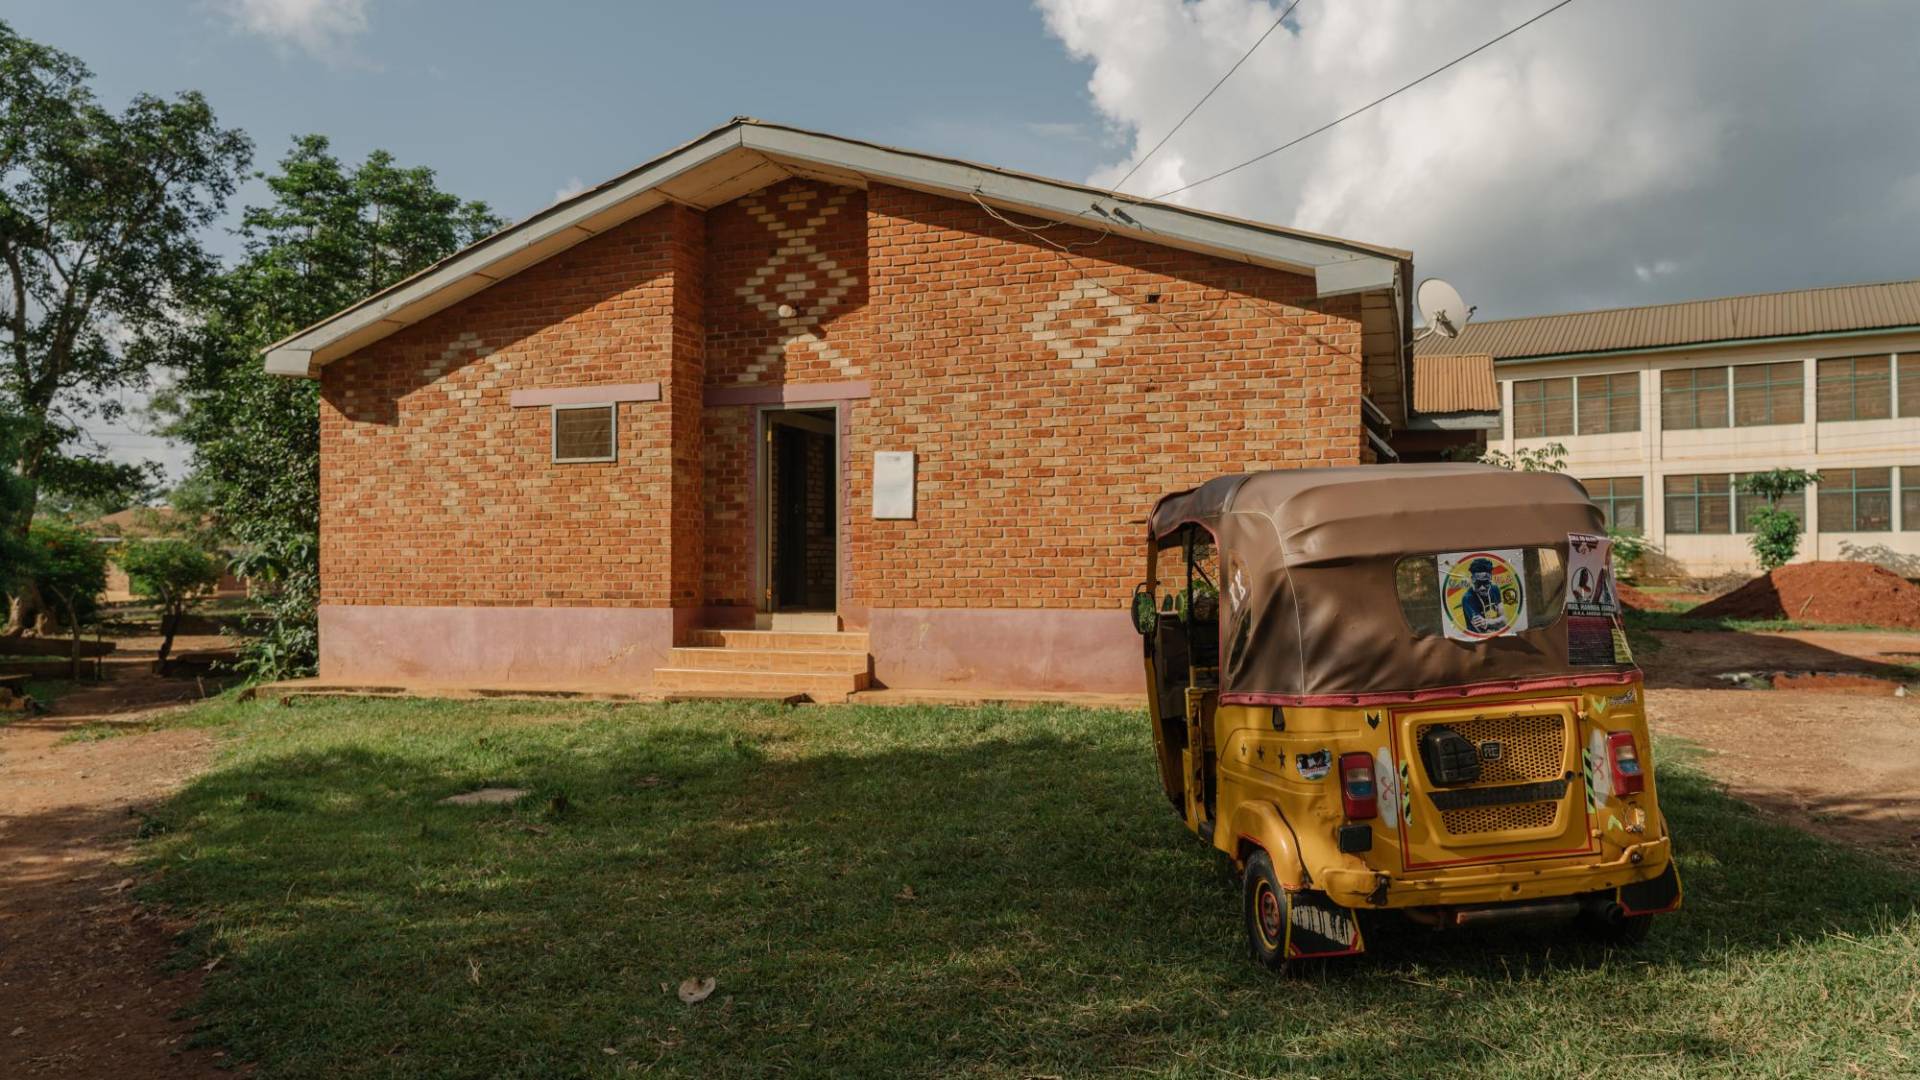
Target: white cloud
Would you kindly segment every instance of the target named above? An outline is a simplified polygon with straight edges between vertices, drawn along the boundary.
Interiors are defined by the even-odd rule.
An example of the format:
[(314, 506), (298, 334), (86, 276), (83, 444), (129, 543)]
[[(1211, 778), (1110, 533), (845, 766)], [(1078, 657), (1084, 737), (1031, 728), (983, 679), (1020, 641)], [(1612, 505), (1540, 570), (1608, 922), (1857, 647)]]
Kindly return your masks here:
[[(1648, 299), (1618, 269), (1634, 265), (1636, 280), (1691, 295), (1903, 276), (1920, 276), (1920, 265), (1885, 237), (1884, 214), (1900, 208), (1897, 179), (1920, 171), (1920, 146), (1885, 134), (1912, 127), (1904, 105), (1920, 89), (1910, 57), (1915, 34), (1895, 3), (1855, 0), (1845, 17), (1789, 8), (1756, 20), (1738, 0), (1620, 0), (1570, 6), (1413, 89), (1284, 153), (1177, 196), (1176, 201), (1416, 251), (1421, 274), (1452, 277), (1488, 317)], [(1126, 185), (1131, 194), (1155, 195), (1244, 161), (1372, 100), (1542, 11), (1547, 0), (1308, 0)], [(1087, 90), (1096, 109), (1126, 138), (1127, 157), (1094, 171), (1090, 181), (1105, 186), (1118, 181), (1272, 22), (1280, 10), (1271, 0), (1037, 0), (1048, 30), (1091, 69)], [(1647, 262), (1647, 248), (1685, 254)]]
[(1650, 284), (1659, 278), (1670, 276), (1679, 270), (1679, 266), (1675, 261), (1668, 259), (1660, 259), (1650, 264), (1642, 263), (1635, 263), (1633, 270), (1636, 278), (1644, 284)]
[(558, 203), (571, 198), (587, 190), (588, 185), (578, 176), (574, 175), (569, 177), (565, 184), (554, 191), (553, 203)]
[(369, 29), (368, 9), (372, 0), (214, 0), (215, 7), (240, 30), (268, 39), (280, 46), (297, 48), (320, 59), (335, 61), (345, 58), (349, 43)]

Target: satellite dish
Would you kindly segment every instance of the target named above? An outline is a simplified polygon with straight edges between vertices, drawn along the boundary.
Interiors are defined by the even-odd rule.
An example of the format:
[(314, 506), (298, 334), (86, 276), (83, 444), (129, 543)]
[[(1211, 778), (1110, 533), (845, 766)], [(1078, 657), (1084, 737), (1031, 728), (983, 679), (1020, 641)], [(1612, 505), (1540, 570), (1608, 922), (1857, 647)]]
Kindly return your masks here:
[(1440, 278), (1429, 278), (1420, 283), (1416, 292), (1417, 304), (1426, 327), (1422, 337), (1434, 334), (1450, 339), (1456, 337), (1477, 309), (1468, 306), (1454, 287)]

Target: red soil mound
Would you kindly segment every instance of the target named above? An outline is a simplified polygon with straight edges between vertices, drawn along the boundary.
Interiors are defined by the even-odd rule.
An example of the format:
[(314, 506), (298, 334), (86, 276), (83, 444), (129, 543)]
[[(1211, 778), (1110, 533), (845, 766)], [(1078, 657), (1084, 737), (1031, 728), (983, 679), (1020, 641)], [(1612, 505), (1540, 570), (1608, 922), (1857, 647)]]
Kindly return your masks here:
[(1663, 605), (1653, 597), (1628, 584), (1616, 582), (1616, 595), (1619, 602), (1625, 608), (1642, 611), (1662, 610)]
[(1857, 624), (1920, 629), (1920, 587), (1877, 565), (1855, 562), (1813, 562), (1788, 565), (1752, 580), (1731, 592), (1690, 611), (1691, 616), (1749, 619), (1786, 619), (1819, 624)]

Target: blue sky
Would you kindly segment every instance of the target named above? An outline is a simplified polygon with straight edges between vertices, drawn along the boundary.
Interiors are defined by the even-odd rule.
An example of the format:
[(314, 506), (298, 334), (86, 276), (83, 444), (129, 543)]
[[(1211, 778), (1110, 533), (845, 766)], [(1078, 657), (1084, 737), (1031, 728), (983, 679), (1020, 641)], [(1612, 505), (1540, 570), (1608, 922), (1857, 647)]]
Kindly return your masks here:
[(107, 0), (11, 0), (9, 18), (22, 33), (79, 55), (95, 70), (99, 92), (114, 101), (140, 90), (198, 89), (209, 97), (223, 121), (251, 133), (262, 164), (277, 158), (295, 133), (324, 132), (349, 157), (379, 146), (440, 171), (446, 185), (465, 196), (485, 199), (510, 218), (538, 210), (569, 184), (597, 183), (740, 113), (1054, 174), (1082, 177), (1101, 161), (1098, 119), (1085, 94), (1086, 70), (1045, 33), (1041, 15), (1027, 3), (626, 3), (483, 4), (406, 0), (365, 4), (366, 29), (310, 48), (297, 39), (247, 30), (222, 3)]
[[(267, 167), (298, 133), (324, 132), (349, 159), (378, 147), (438, 171), (444, 186), (515, 219), (544, 207), (563, 191), (609, 178), (740, 113), (1104, 185), (1114, 183), (1275, 20), (1278, 0), (954, 0), (508, 4), (463, 0), (10, 0), (4, 17), (22, 33), (81, 56), (105, 99), (198, 88), (226, 122), (250, 132)], [(1580, 0), (1423, 85), (1293, 150), (1175, 197), (1206, 208), (1414, 250), (1418, 274), (1446, 276), (1489, 318), (1920, 276), (1920, 157), (1912, 102), (1920, 99), (1920, 5), (1910, 0), (1686, 0)], [(1125, 189), (1155, 195), (1267, 150), (1454, 58), (1549, 7), (1549, 0), (1302, 0), (1289, 19)], [(121, 455), (179, 459), (151, 437), (132, 430), (104, 433)]]

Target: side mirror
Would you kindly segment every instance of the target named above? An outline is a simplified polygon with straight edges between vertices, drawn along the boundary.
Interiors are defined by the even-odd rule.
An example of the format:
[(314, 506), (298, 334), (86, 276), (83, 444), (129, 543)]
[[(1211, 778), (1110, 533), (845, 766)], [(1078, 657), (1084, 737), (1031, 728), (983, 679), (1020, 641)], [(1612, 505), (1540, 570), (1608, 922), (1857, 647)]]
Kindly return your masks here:
[(1132, 600), (1132, 619), (1136, 631), (1143, 636), (1152, 635), (1156, 630), (1159, 616), (1152, 593), (1146, 583), (1137, 585)]

